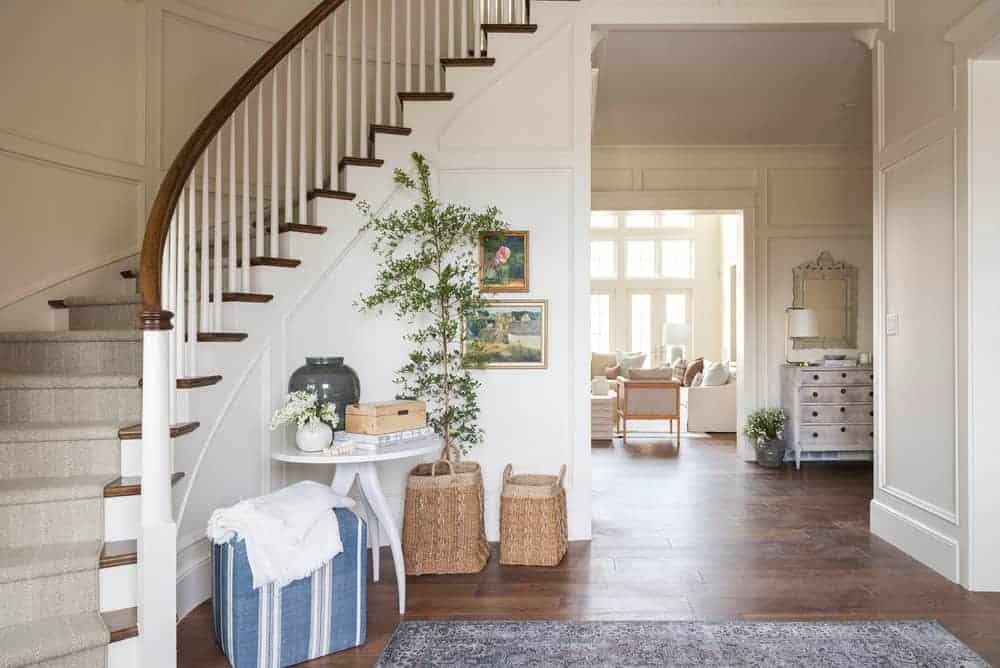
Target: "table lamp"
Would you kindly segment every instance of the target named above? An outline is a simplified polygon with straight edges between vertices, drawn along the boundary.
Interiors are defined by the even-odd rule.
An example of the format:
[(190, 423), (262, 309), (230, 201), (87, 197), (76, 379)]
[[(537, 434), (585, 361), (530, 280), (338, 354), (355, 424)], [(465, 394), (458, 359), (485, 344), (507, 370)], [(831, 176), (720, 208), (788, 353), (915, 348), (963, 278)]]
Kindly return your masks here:
[(811, 309), (800, 307), (787, 307), (786, 312), (786, 340), (785, 344), (786, 364), (798, 366), (807, 366), (809, 362), (793, 362), (790, 358), (790, 340), (804, 338), (810, 338), (818, 336), (818, 331), (816, 313)]

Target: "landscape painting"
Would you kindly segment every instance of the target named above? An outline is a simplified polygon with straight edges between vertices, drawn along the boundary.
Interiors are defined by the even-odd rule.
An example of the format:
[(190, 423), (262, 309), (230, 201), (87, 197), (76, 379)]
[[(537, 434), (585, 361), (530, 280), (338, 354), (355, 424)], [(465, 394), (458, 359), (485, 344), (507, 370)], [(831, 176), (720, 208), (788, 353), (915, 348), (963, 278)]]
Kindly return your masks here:
[(475, 316), (466, 319), (463, 351), (467, 366), (481, 368), (547, 368), (547, 300), (528, 301), (487, 301), (477, 310)]
[(529, 288), (529, 233), (525, 231), (497, 231), (483, 234), (480, 238), (480, 290), (484, 292), (527, 292)]

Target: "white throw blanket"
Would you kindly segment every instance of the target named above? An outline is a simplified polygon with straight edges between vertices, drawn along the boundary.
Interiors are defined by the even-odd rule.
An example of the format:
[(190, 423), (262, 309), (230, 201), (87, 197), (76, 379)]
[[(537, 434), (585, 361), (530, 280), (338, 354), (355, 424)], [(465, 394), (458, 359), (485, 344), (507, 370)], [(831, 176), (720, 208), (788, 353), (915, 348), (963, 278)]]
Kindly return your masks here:
[(214, 510), (208, 524), (207, 536), (217, 544), (226, 543), (234, 537), (245, 542), (255, 589), (271, 582), (283, 587), (295, 580), (306, 577), (343, 551), (336, 514), (330, 509), (337, 507), (353, 508), (355, 503), (352, 499), (335, 494), (329, 487), (313, 481), (303, 481), (268, 495), (242, 501), (231, 507)]

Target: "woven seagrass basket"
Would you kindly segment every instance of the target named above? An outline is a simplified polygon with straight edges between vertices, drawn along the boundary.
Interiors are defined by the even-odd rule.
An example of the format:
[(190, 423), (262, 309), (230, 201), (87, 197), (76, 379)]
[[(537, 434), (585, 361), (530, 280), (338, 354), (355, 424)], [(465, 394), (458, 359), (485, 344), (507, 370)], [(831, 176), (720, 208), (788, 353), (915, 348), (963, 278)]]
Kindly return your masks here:
[(512, 476), (512, 467), (509, 463), (504, 471), (501, 501), (500, 534), (500, 563), (508, 565), (555, 566), (561, 562), (567, 550), (568, 538), (566, 496), (563, 484), (566, 468), (562, 465), (558, 476), (521, 474)]
[(407, 481), (404, 513), (403, 548), (407, 575), (471, 573), (479, 572), (486, 566), (489, 556), (484, 527), (484, 491), (480, 465), (470, 462), (452, 462), (443, 460), (430, 464), (422, 464), (412, 468)]

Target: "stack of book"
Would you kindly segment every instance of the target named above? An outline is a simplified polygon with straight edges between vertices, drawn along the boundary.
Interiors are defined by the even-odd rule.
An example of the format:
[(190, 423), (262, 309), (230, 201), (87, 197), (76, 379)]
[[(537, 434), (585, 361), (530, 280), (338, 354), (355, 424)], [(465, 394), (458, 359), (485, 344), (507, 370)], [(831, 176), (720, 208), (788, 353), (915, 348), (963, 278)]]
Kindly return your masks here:
[(419, 428), (383, 434), (368, 434), (339, 431), (334, 434), (334, 441), (343, 444), (351, 444), (358, 448), (376, 450), (389, 445), (394, 445), (402, 442), (426, 438), (434, 434), (433, 428), (427, 427)]

